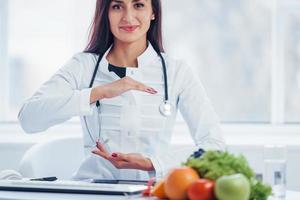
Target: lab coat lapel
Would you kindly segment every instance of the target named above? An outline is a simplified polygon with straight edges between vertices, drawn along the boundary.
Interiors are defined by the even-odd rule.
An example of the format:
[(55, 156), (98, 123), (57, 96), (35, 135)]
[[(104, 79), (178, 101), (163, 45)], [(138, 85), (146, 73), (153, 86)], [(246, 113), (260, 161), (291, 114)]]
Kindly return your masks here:
[(146, 50), (137, 58), (138, 62), (138, 66), (141, 70), (146, 67), (150, 65), (147, 65), (154, 60), (158, 58), (158, 56), (153, 47), (150, 43), (151, 42), (148, 42), (148, 46)]
[[(148, 67), (152, 67), (148, 65), (150, 63), (157, 58), (157, 54), (151, 44), (148, 41), (148, 46), (146, 50), (137, 58), (138, 63), (138, 67), (136, 79), (135, 80), (143, 83), (143, 77), (144, 73), (142, 72)], [(132, 103), (133, 101), (135, 105), (136, 104), (140, 101), (140, 94), (139, 96), (140, 91), (132, 90), (131, 90), (126, 93), (124, 93), (124, 96), (128, 98)]]
[[(156, 59), (159, 59), (157, 55), (157, 54), (152, 46), (149, 41), (147, 49), (137, 58), (138, 62), (138, 72), (139, 76), (136, 77), (136, 81), (143, 82), (143, 77), (144, 73), (143, 72), (145, 68), (150, 67), (154, 67), (149, 65), (149, 63)], [(99, 69), (98, 70), (103, 74), (107, 76), (111, 82), (121, 79), (114, 72), (110, 72), (108, 69), (108, 64), (109, 64), (106, 58), (107, 54), (108, 54), (112, 47), (112, 45), (105, 53), (102, 58), (99, 65)], [(122, 95), (130, 100), (134, 103), (136, 104), (139, 100), (139, 92), (134, 90), (130, 90)]]
[(112, 46), (105, 52), (105, 53), (102, 58), (99, 65), (99, 69), (98, 70), (103, 74), (109, 77), (111, 81), (112, 82), (117, 80), (120, 79), (114, 72), (110, 72), (108, 69), (108, 66), (109, 64), (106, 58), (106, 57), (110, 50)]

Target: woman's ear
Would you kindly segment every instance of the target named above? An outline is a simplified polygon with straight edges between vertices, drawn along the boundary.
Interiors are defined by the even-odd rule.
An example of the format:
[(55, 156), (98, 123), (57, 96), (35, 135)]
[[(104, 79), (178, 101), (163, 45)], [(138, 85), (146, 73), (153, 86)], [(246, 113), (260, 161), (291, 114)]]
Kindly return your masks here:
[(155, 15), (156, 14), (152, 13), (151, 18), (151, 20), (155, 20)]

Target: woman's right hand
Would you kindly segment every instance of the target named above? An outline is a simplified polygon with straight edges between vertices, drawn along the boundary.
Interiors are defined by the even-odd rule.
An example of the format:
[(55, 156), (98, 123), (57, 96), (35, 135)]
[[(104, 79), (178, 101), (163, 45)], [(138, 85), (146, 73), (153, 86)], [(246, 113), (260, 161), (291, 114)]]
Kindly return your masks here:
[(120, 95), (130, 90), (137, 90), (145, 92), (152, 94), (156, 94), (157, 92), (156, 90), (151, 87), (147, 86), (142, 83), (135, 80), (130, 77), (125, 77), (111, 83), (105, 85), (101, 85), (93, 88), (91, 94), (90, 103), (94, 103), (98, 100), (105, 98), (112, 98)]

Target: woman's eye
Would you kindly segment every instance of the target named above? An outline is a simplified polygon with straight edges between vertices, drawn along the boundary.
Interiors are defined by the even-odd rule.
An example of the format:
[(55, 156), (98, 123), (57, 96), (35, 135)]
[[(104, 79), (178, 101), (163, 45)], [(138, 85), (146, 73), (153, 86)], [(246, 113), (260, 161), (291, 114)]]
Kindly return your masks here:
[(142, 3), (137, 3), (133, 6), (135, 6), (135, 8), (143, 8), (144, 6), (144, 4)]
[(113, 5), (112, 4), (112, 9), (115, 10), (120, 10), (121, 8), (121, 6), (117, 4)]

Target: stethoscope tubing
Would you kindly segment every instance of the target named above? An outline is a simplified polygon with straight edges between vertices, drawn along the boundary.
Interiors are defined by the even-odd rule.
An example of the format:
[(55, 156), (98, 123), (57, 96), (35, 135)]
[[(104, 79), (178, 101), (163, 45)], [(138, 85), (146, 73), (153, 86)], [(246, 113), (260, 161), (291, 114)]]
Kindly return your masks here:
[[(171, 110), (172, 106), (169, 101), (168, 90), (168, 80), (166, 66), (165, 60), (162, 55), (158, 50), (157, 53), (161, 60), (163, 73), (164, 81), (164, 100), (159, 107), (159, 110), (162, 115), (166, 117), (172, 114)], [(99, 68), (100, 63), (104, 54), (105, 53), (99, 53), (99, 54), (93, 73), (89, 86), (89, 88), (92, 88), (97, 72)], [(100, 109), (100, 104), (99, 100), (97, 100), (96, 105), (98, 111), (97, 116), (98, 114), (99, 128), (99, 134), (98, 136), (100, 140), (101, 123), (100, 119), (99, 121)], [(89, 129), (86, 119), (85, 115), (83, 118), (84, 118), (85, 125), (89, 135), (92, 141), (95, 142)], [(165, 108), (171, 108), (169, 109), (163, 109)]]

